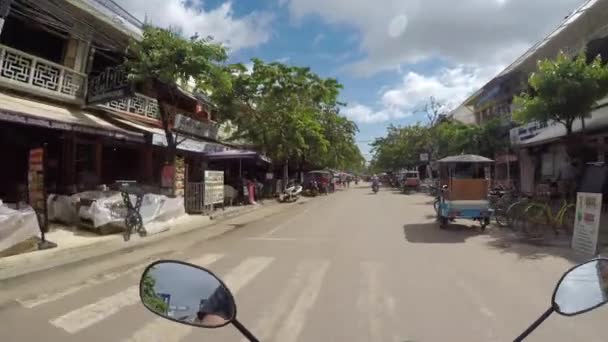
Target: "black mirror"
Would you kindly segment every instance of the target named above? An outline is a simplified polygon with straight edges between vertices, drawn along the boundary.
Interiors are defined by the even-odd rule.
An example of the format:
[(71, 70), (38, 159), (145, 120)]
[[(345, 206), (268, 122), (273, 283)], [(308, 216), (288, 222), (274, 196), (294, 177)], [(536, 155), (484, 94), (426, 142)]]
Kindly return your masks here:
[(236, 316), (236, 306), (233, 296), (221, 280), (208, 270), (194, 265), (178, 261), (158, 261), (148, 266), (142, 276), (140, 283), (140, 298), (145, 307), (159, 316), (181, 323), (209, 328), (215, 328), (224, 326), (234, 320)]
[(562, 277), (555, 290), (553, 295), (552, 302), (553, 309), (562, 315), (571, 316), (583, 313), (596, 308), (608, 302), (608, 259), (594, 259), (571, 269)]

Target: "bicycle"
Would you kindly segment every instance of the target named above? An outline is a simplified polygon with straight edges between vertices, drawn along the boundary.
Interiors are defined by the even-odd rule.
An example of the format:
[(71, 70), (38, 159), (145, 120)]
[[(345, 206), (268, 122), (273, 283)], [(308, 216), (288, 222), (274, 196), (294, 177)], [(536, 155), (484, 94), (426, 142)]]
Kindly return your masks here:
[(533, 238), (541, 238), (544, 234), (544, 230), (549, 226), (552, 228), (556, 236), (559, 235), (559, 229), (564, 230), (568, 234), (572, 233), (575, 218), (576, 204), (570, 203), (563, 198), (556, 212), (553, 209), (551, 201), (541, 202), (535, 201), (529, 204), (524, 213), (525, 220), (524, 231), (527, 235)]
[(515, 231), (519, 230), (523, 228), (524, 222), (524, 217), (523, 215), (530, 202), (530, 199), (527, 195), (510, 204), (507, 209), (505, 214), (507, 223), (507, 225), (505, 225)]

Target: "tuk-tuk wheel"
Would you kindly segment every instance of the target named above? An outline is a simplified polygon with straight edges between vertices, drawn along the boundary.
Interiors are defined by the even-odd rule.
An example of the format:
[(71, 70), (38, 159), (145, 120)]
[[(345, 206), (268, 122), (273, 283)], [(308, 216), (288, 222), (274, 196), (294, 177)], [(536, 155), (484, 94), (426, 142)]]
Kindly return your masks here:
[(490, 223), (490, 219), (486, 217), (487, 218), (485, 218), (480, 221), (481, 225), (481, 230), (484, 231), (489, 224)]
[(439, 217), (439, 228), (442, 229), (446, 229), (448, 225), (448, 219), (445, 217)]

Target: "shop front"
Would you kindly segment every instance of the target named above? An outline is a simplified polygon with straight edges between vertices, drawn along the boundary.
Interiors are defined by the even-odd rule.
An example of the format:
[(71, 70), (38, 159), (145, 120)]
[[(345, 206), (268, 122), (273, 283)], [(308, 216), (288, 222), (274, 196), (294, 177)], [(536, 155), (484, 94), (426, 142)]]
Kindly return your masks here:
[[(113, 125), (90, 113), (79, 110), (15, 96), (0, 92), (0, 150), (6, 165), (12, 165), (1, 169), (2, 181), (0, 185), (0, 197), (12, 202), (23, 198), (23, 190), (27, 184), (27, 163), (29, 150), (46, 145), (47, 151), (47, 175), (45, 185), (49, 192), (71, 194), (78, 191), (89, 190), (111, 180), (104, 176), (104, 152), (121, 146), (132, 151), (131, 158), (138, 155), (137, 149), (141, 148), (144, 138), (142, 134), (126, 130)], [(125, 170), (120, 163), (112, 163), (116, 177)], [(112, 162), (106, 158), (107, 163)]]

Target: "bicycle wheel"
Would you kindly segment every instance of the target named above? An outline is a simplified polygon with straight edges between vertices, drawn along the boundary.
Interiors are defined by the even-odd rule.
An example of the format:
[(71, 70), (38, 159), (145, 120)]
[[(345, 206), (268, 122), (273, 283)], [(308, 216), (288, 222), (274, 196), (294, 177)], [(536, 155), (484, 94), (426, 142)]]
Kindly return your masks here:
[(544, 232), (545, 228), (549, 225), (550, 219), (547, 214), (547, 211), (544, 205), (540, 204), (533, 203), (526, 208), (523, 215), (525, 219), (523, 227), (523, 232), (529, 238), (541, 238), (544, 236)]
[(526, 206), (527, 206), (528, 202), (527, 200), (520, 200), (514, 203), (513, 203), (507, 208), (506, 212), (507, 222), (507, 226), (514, 230), (518, 230), (522, 228), (523, 224), (523, 218), (522, 216)]
[(505, 227), (509, 226), (509, 219), (507, 214), (507, 210), (503, 207), (497, 207), (494, 212), (495, 220), (497, 224), (501, 227)]
[(572, 235), (574, 227), (575, 217), (576, 208), (574, 204), (567, 204), (560, 212), (560, 216), (557, 223), (559, 227), (565, 231), (567, 235)]

